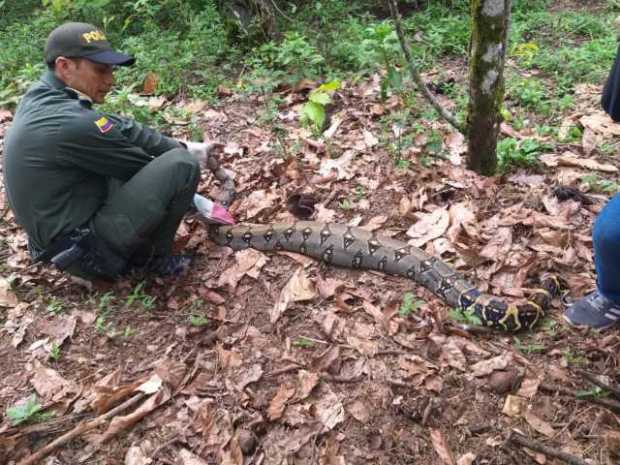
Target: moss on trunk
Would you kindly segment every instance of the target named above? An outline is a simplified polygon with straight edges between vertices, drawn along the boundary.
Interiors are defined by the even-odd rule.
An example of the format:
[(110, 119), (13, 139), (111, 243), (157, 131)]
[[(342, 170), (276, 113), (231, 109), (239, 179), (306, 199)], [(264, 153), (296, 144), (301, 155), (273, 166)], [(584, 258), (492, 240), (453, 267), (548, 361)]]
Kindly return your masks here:
[(488, 176), (494, 174), (497, 166), (496, 149), (501, 120), (501, 108), (504, 96), (504, 81), (503, 74), (511, 5), (511, 0), (470, 0), (472, 28), (470, 51), (470, 97), (468, 111), (468, 168)]

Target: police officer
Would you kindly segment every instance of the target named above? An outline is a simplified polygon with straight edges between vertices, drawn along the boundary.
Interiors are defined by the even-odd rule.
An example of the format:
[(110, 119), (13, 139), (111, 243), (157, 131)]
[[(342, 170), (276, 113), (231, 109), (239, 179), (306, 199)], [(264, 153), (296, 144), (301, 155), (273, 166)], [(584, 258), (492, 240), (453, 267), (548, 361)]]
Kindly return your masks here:
[(190, 257), (171, 255), (173, 240), (180, 221), (191, 205), (199, 180), (201, 163), (206, 164), (212, 145), (207, 143), (182, 143), (127, 118), (98, 111), (92, 104), (103, 103), (114, 82), (113, 73), (116, 66), (130, 66), (135, 58), (114, 50), (101, 30), (90, 24), (71, 22), (58, 27), (49, 35), (45, 50), (45, 58), (48, 68), (39, 81), (29, 89), (20, 102), (5, 141), (4, 158), (4, 181), (9, 203), (17, 222), (28, 233), (30, 253), (35, 261), (51, 262), (70, 273), (83, 278), (114, 280), (133, 266), (139, 266), (162, 275), (178, 275), (189, 267)]

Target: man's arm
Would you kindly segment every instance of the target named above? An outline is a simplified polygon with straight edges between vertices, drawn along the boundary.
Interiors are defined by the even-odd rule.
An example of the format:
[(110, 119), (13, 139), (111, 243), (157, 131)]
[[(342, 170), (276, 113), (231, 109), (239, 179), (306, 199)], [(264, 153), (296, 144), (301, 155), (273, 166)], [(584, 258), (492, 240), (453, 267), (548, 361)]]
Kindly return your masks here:
[(130, 120), (102, 115), (98, 113), (89, 111), (66, 122), (63, 127), (56, 159), (58, 163), (68, 166), (75, 166), (98, 174), (123, 180), (127, 180), (154, 158), (169, 150), (183, 147), (179, 142)]
[(110, 120), (112, 123), (126, 139), (129, 144), (134, 145), (141, 148), (144, 152), (153, 157), (157, 157), (163, 153), (175, 148), (181, 148), (182, 144), (174, 139), (166, 136), (158, 131), (143, 125), (135, 120), (112, 114), (106, 114), (101, 116), (103, 116)]

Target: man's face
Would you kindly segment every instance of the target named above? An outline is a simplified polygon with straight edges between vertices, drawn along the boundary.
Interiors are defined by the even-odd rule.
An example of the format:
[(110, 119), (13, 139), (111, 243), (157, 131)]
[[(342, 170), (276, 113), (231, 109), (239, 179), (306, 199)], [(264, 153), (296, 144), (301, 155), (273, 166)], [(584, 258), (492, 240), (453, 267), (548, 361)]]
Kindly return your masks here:
[(84, 58), (78, 59), (72, 59), (61, 57), (56, 60), (56, 74), (66, 85), (87, 95), (96, 103), (103, 103), (107, 94), (111, 89), (114, 83), (114, 67), (111, 65), (96, 63)]

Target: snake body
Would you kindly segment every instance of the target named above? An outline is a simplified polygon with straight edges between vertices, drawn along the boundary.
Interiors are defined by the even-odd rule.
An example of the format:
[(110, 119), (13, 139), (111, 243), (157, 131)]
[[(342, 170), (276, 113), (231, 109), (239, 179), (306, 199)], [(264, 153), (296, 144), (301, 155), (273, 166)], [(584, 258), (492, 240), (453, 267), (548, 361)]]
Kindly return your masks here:
[(441, 260), (428, 254), (421, 249), (403, 242), (362, 229), (341, 224), (300, 221), (293, 224), (269, 224), (265, 225), (247, 224), (213, 227), (210, 232), (211, 239), (219, 245), (228, 246), (235, 250), (251, 248), (263, 251), (291, 251), (315, 258), (329, 264), (356, 269), (375, 270), (389, 274), (406, 277), (425, 287), (452, 307), (464, 313), (473, 314), (486, 326), (507, 331), (515, 331), (531, 328), (543, 317), (552, 297), (559, 292), (559, 281), (550, 275), (542, 278), (539, 288), (533, 290), (529, 300), (519, 305), (508, 303), (494, 296), (481, 292), (460, 274)]

